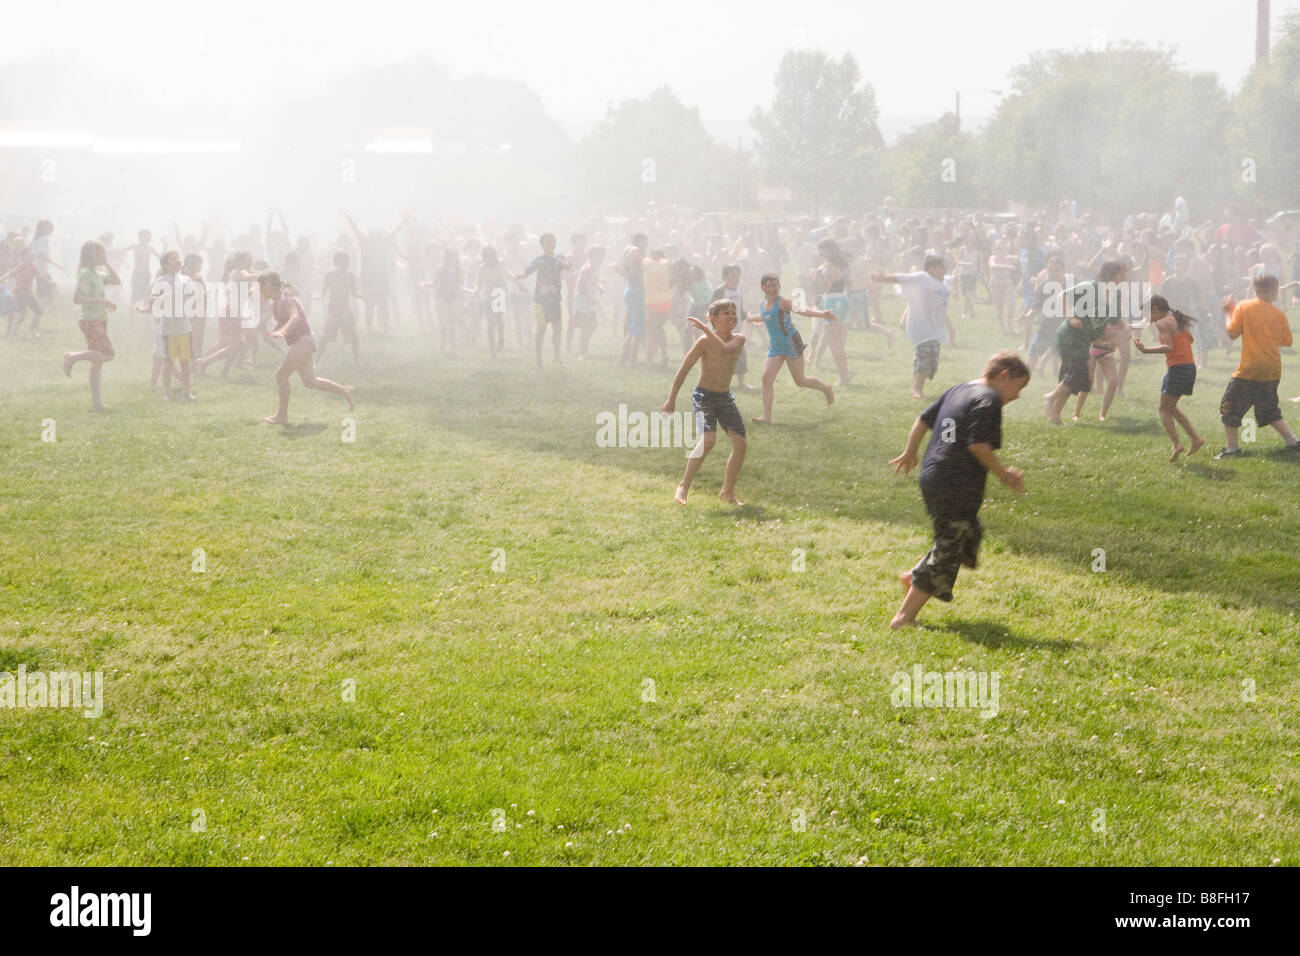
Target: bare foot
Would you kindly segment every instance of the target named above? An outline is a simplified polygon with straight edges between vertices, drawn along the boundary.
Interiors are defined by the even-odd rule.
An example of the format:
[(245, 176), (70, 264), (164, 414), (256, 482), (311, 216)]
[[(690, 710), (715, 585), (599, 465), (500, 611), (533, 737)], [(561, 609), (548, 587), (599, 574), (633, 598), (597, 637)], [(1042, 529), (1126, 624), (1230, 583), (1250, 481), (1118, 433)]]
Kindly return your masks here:
[(1051, 416), (1049, 415), (1047, 419), (1049, 423), (1054, 425), (1063, 426), (1063, 420), (1058, 416)]
[(1099, 422), (1104, 422), (1107, 420), (1106, 419), (1105, 415), (1099, 415)]
[(72, 367), (71, 357), (72, 353), (70, 352), (65, 352), (63, 356), (63, 369), (65, 376), (70, 378)]
[(264, 417), (263, 421), (268, 424), (277, 425), (287, 425), (288, 423), (286, 419), (279, 418), (278, 415)]
[(771, 418), (763, 416), (755, 416), (751, 418), (751, 423), (767, 424), (771, 424)]
[(681, 505), (685, 505), (687, 501), (688, 489), (681, 485), (678, 485), (674, 498), (675, 502)]
[(1204, 439), (1203, 439), (1198, 436), (1194, 439), (1190, 448), (1187, 452), (1188, 456), (1194, 455), (1205, 443)]
[(722, 501), (728, 504), (739, 507), (743, 504), (737, 499), (734, 493), (729, 493), (724, 491), (720, 491), (719, 496)]
[(898, 575), (898, 579), (903, 589), (905, 595), (910, 589), (912, 581), (912, 572), (910, 570), (902, 572)]
[(924, 394), (914, 389), (911, 392), (911, 398), (918, 400), (924, 400)]
[(835, 399), (834, 391), (832, 387), (828, 386), (827, 385), (825, 393), (827, 404), (828, 406), (833, 404)]
[(355, 387), (353, 386), (344, 386), (344, 396), (348, 403), (350, 411), (355, 409), (354, 395)]
[(1184, 453), (1184, 448), (1180, 445), (1176, 445), (1169, 459), (1170, 463), (1176, 462), (1180, 456)]
[(895, 630), (915, 625), (915, 619), (903, 616), (901, 612), (893, 617), (890, 623), (890, 629)]

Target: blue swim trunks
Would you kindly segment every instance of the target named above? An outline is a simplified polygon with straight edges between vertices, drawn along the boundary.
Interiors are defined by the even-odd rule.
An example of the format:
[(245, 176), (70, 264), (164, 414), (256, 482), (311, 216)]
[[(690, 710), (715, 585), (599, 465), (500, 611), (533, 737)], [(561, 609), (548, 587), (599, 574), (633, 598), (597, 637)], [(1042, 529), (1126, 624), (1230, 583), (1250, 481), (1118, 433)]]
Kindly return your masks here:
[(693, 400), (697, 433), (716, 431), (719, 426), (727, 433), (746, 437), (745, 425), (732, 396), (731, 392), (711, 392), (697, 386), (693, 392)]

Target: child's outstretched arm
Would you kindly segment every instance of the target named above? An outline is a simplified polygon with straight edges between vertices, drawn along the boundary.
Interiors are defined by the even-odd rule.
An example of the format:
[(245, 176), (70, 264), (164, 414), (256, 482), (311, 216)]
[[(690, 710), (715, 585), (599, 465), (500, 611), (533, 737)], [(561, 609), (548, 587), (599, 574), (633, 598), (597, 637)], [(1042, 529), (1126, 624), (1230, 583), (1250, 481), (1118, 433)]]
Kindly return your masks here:
[(919, 416), (911, 428), (903, 453), (889, 462), (894, 468), (896, 474), (901, 468), (905, 476), (909, 474), (911, 469), (917, 465), (918, 461), (917, 455), (920, 443), (925, 434), (929, 429), (929, 425)]
[(700, 339), (688, 350), (674, 379), (669, 397), (661, 407), (661, 413), (672, 413), (675, 409), (677, 396), (690, 370), (703, 354), (705, 339)]
[(399, 235), (413, 217), (413, 212), (409, 209), (389, 235), (389, 240), (392, 241)]
[(785, 310), (800, 315), (809, 317), (820, 318), (829, 321), (835, 321), (837, 318), (833, 312), (813, 309), (804, 309), (798, 310), (794, 309), (792, 300), (783, 297), (780, 301), (780, 307)]
[(744, 336), (736, 333), (728, 340), (724, 340), (707, 324), (694, 316), (687, 316), (686, 321), (697, 328), (713, 343), (720, 348), (727, 351), (736, 351), (744, 346)]
[(1165, 328), (1157, 326), (1157, 332), (1159, 341), (1159, 345), (1148, 347), (1143, 344), (1139, 335), (1135, 334), (1133, 338), (1134, 346), (1141, 352), (1145, 354), (1167, 354), (1173, 352), (1173, 342), (1172, 337)]
[(347, 212), (340, 210), (345, 219), (360, 243), (364, 243), (364, 236), (352, 218)]

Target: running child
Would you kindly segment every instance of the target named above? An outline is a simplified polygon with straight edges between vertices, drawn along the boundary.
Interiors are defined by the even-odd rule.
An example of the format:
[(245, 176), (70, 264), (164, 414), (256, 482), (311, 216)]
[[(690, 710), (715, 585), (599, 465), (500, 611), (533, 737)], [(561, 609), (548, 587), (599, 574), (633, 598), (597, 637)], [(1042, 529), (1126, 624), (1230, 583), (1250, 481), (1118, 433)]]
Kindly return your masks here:
[(586, 261), (578, 272), (573, 286), (571, 303), (572, 315), (572, 330), (576, 328), (578, 337), (577, 356), (579, 360), (587, 360), (590, 340), (597, 327), (597, 318), (600, 308), (600, 297), (603, 292), (603, 283), (599, 276), (599, 271), (604, 261), (605, 249), (600, 244), (585, 249)]
[(263, 305), (269, 305), (276, 325), (270, 336), (284, 339), (288, 346), (276, 374), (279, 403), (277, 413), (262, 420), (269, 424), (287, 425), (291, 377), (296, 372), (305, 387), (341, 394), (346, 400), (351, 411), (355, 406), (352, 386), (345, 386), (316, 376), (314, 370), (315, 339), (304, 311), (296, 298), (286, 292), (278, 272), (270, 271), (259, 276), (259, 290)]
[(1118, 311), (1119, 296), (1108, 294), (1127, 278), (1128, 268), (1125, 262), (1111, 260), (1102, 265), (1095, 280), (1085, 281), (1065, 291), (1063, 301), (1065, 316), (1056, 333), (1055, 342), (1060, 358), (1059, 383), (1052, 391), (1044, 395), (1044, 408), (1048, 421), (1058, 425), (1062, 424), (1060, 413), (1069, 395), (1090, 392), (1092, 387), (1090, 356), (1091, 346), (1106, 330), (1111, 318), (1110, 311)]
[(674, 379), (670, 394), (660, 410), (667, 415), (674, 412), (678, 394), (691, 368), (698, 360), (701, 364), (700, 378), (693, 395), (696, 429), (700, 436), (696, 446), (689, 454), (683, 479), (673, 499), (682, 506), (686, 503), (692, 482), (704, 459), (715, 444), (719, 426), (728, 433), (733, 448), (726, 462), (724, 481), (718, 497), (731, 505), (741, 505), (735, 495), (735, 485), (744, 460), (747, 446), (745, 426), (729, 389), (736, 361), (744, 345), (744, 336), (734, 332), (738, 322), (738, 314), (732, 301), (721, 299), (711, 304), (708, 313), (713, 329), (693, 316), (686, 320), (704, 333), (688, 351)]
[(626, 280), (624, 299), (626, 311), (624, 340), (615, 366), (628, 369), (636, 369), (637, 354), (646, 338), (646, 319), (645, 315), (646, 293), (642, 271), (648, 240), (644, 233), (636, 233), (624, 251), (621, 262), (622, 273)]
[(459, 254), (453, 246), (444, 249), (442, 264), (435, 271), (433, 281), (424, 284), (434, 289), (435, 313), (440, 335), (440, 348), (445, 353), (456, 357), (458, 340), (463, 317), (463, 277)]
[(934, 545), (915, 567), (898, 575), (906, 596), (889, 626), (896, 629), (914, 624), (918, 611), (932, 597), (949, 603), (960, 566), (974, 568), (983, 530), (978, 517), (989, 471), (1019, 496), (1025, 490), (1022, 470), (1004, 466), (995, 452), (1002, 446), (1002, 407), (1016, 399), (1031, 377), (1028, 368), (1015, 352), (1007, 349), (991, 357), (981, 378), (950, 388), (915, 419), (902, 454), (890, 462), (896, 473), (901, 469), (905, 477), (916, 464), (920, 443), (927, 429), (933, 432), (919, 472), (922, 497), (934, 528)]
[(26, 247), (21, 252), (17, 263), (6, 273), (0, 277), (0, 282), (12, 280), (13, 309), (8, 318), (6, 335), (10, 336), (17, 333), (29, 309), (32, 313), (31, 337), (40, 338), (39, 325), (43, 313), (32, 286), (38, 275), (34, 255), (30, 247)]
[(667, 360), (665, 324), (670, 318), (672, 306), (672, 279), (671, 268), (665, 248), (658, 248), (650, 251), (649, 257), (642, 262), (642, 277), (645, 298), (646, 346), (645, 358), (648, 365), (656, 364), (666, 367)]
[[(832, 387), (818, 379), (804, 375), (804, 359), (805, 345), (791, 319), (793, 304), (791, 300), (780, 296), (780, 281), (778, 275), (767, 273), (760, 278), (760, 285), (765, 298), (759, 316), (749, 316), (750, 323), (764, 325), (769, 336), (769, 350), (763, 367), (762, 390), (763, 415), (752, 417), (753, 423), (771, 424), (775, 381), (783, 364), (787, 366), (797, 387), (821, 390), (830, 406), (836, 398)], [(797, 310), (800, 315), (836, 321), (837, 317), (834, 312), (814, 309)]]
[(871, 276), (874, 282), (898, 284), (908, 304), (899, 325), (907, 332), (914, 346), (913, 379), (911, 394), (914, 399), (923, 399), (924, 383), (937, 374), (941, 345), (947, 341), (949, 325), (948, 308), (950, 291), (944, 273), (945, 261), (941, 256), (931, 255), (924, 258), (922, 271), (890, 275), (878, 274)]
[[(178, 374), (181, 381), (183, 397), (189, 401), (197, 400), (190, 386), (190, 365), (192, 358), (190, 337), (191, 329), (190, 320), (186, 313), (185, 303), (188, 297), (188, 281), (181, 273), (183, 261), (178, 250), (168, 250), (162, 257), (160, 275), (155, 281), (148, 306), (139, 310), (151, 312), (156, 322), (157, 345), (155, 352), (154, 373), (158, 372), (161, 361), (162, 399), (170, 401), (173, 397), (171, 387), (173, 373)], [(151, 378), (151, 389), (155, 383)]]
[(207, 325), (209, 300), (206, 283), (202, 274), (203, 258), (199, 253), (189, 253), (184, 256), (181, 272), (196, 295), (199, 306), (190, 310), (194, 313), (189, 316), (191, 326), (190, 339), (190, 351), (191, 355), (190, 368), (192, 373), (197, 367), (197, 360), (201, 355)]
[(1253, 285), (1256, 297), (1236, 304), (1231, 295), (1223, 297), (1221, 307), (1227, 316), (1226, 331), (1230, 340), (1242, 339), (1242, 348), (1239, 364), (1222, 397), (1220, 410), (1225, 432), (1225, 448), (1215, 456), (1215, 460), (1242, 456), (1237, 435), (1244, 415), (1253, 405), (1257, 423), (1273, 427), (1283, 438), (1289, 450), (1296, 451), (1300, 445), (1282, 416), (1277, 393), (1281, 375), (1280, 348), (1292, 346), (1293, 336), (1285, 313), (1274, 305), (1279, 289), (1279, 280), (1274, 276), (1263, 274), (1255, 279)]
[(475, 285), (480, 302), (480, 311), (486, 318), (487, 332), (491, 355), (495, 359), (499, 352), (504, 353), (505, 313), (509, 305), (510, 294), (507, 284), (507, 275), (495, 248), (489, 246), (482, 249), (476, 274)]
[(556, 238), (551, 232), (541, 235), (539, 242), (543, 250), (542, 254), (534, 258), (521, 274), (510, 278), (520, 281), (537, 272), (533, 297), (536, 327), (535, 338), (535, 353), (537, 369), (543, 369), (542, 350), (547, 328), (552, 328), (553, 362), (560, 367), (564, 367), (561, 357), (562, 313), (562, 271), (570, 268), (569, 261), (555, 254)]
[(224, 263), (219, 287), (214, 290), (218, 325), (218, 341), (208, 353), (196, 362), (198, 373), (204, 376), (208, 365), (220, 359), (225, 359), (220, 378), (227, 379), (232, 366), (248, 348), (249, 330), (244, 328), (244, 305), (249, 296), (245, 295), (250, 283), (255, 282), (259, 274), (252, 271), (253, 261), (251, 253), (241, 251), (228, 253)]
[(141, 229), (138, 234), (138, 239), (136, 243), (126, 247), (124, 251), (134, 256), (131, 283), (131, 302), (137, 306), (144, 303), (149, 296), (152, 282), (151, 273), (152, 258), (161, 258), (162, 253), (155, 251), (152, 246), (152, 235), (149, 229)]
[(1159, 346), (1147, 347), (1142, 343), (1140, 335), (1133, 335), (1134, 346), (1143, 354), (1165, 354), (1167, 371), (1162, 382), (1159, 407), (1160, 419), (1173, 444), (1173, 452), (1169, 460), (1175, 463), (1185, 450), (1179, 439), (1176, 424), (1182, 426), (1191, 440), (1191, 447), (1186, 452), (1190, 456), (1204, 445), (1204, 440), (1198, 435), (1187, 417), (1178, 407), (1179, 398), (1193, 394), (1197, 370), (1192, 346), (1193, 340), (1190, 330), (1195, 321), (1183, 312), (1172, 309), (1166, 299), (1160, 296), (1152, 296), (1150, 303), (1152, 324), (1159, 338)]
[(63, 353), (63, 368), (65, 376), (70, 377), (73, 366), (80, 361), (91, 362), (89, 381), (93, 410), (97, 412), (108, 411), (102, 402), (101, 389), (102, 365), (114, 358), (115, 353), (107, 333), (107, 313), (117, 310), (116, 304), (105, 295), (105, 285), (120, 285), (120, 279), (107, 260), (107, 251), (102, 243), (91, 239), (82, 245), (79, 260), (77, 282), (72, 302), (81, 307), (80, 327), (87, 346), (85, 351)]
[(320, 297), (326, 300), (325, 328), (317, 357), (322, 359), (327, 345), (340, 336), (351, 349), (355, 365), (359, 364), (359, 340), (356, 317), (351, 304), (351, 298), (365, 299), (364, 295), (358, 291), (356, 277), (349, 269), (349, 258), (346, 252), (338, 251), (333, 256), (334, 269), (327, 273), (324, 280)]

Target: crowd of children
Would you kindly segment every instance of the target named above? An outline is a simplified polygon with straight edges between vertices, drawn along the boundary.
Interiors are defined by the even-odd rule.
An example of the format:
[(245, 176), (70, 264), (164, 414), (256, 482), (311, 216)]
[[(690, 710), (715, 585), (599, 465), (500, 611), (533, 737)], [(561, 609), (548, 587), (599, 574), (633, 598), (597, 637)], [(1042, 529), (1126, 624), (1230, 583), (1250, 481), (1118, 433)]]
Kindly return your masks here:
[[(855, 219), (750, 223), (723, 217), (679, 217), (668, 211), (634, 224), (585, 223), (561, 255), (554, 232), (530, 238), (522, 226), (435, 228), (407, 215), (391, 229), (362, 230), (346, 212), (338, 236), (324, 248), (314, 236), (292, 237), (281, 212), (229, 239), (173, 233), (175, 245), (142, 229), (133, 245), (115, 247), (110, 233), (82, 244), (72, 294), (86, 348), (63, 354), (64, 375), (87, 362), (93, 409), (103, 411), (102, 369), (115, 355), (110, 335), (118, 308), (152, 317), (154, 345), (150, 384), (166, 399), (196, 400), (196, 383), (217, 367), (223, 380), (237, 367), (253, 368), (259, 345), (278, 351), (276, 424), (287, 424), (291, 378), (354, 403), (353, 388), (315, 375), (327, 346), (342, 339), (353, 367), (362, 364), (362, 337), (391, 335), (409, 317), (421, 336), (450, 357), (481, 349), (494, 361), (512, 346), (542, 369), (549, 332), (551, 363), (591, 362), (591, 338), (603, 327), (621, 339), (617, 366), (663, 370), (678, 349), (682, 360), (664, 409), (671, 412), (691, 367), (702, 366), (693, 400), (699, 438), (674, 497), (683, 504), (720, 428), (732, 441), (720, 497), (733, 504), (748, 435), (731, 389), (750, 390), (747, 351), (764, 346), (759, 424), (772, 423), (776, 380), (784, 366), (797, 386), (822, 392), (828, 405), (851, 379), (845, 336), (852, 330), (869, 332), (890, 350), (895, 336), (883, 317), (882, 296), (892, 286), (906, 303), (898, 323), (912, 344), (911, 396), (919, 401), (959, 331), (948, 304), (957, 295), (962, 324), (976, 320), (979, 301), (988, 303), (1009, 349), (994, 357), (981, 379), (950, 389), (921, 414), (895, 467), (906, 472), (916, 465), (920, 439), (938, 423), (956, 423), (935, 432), (921, 467), (923, 498), (935, 524), (935, 548), (903, 578), (906, 595), (894, 624), (908, 624), (929, 596), (948, 600), (958, 566), (972, 564), (981, 533), (977, 515), (988, 471), (1019, 492), (1024, 478), (999, 462), (1001, 406), (1016, 398), (1033, 373), (1054, 362), (1058, 384), (1043, 397), (1047, 418), (1057, 424), (1071, 395), (1077, 421), (1095, 381), (1103, 385), (1102, 422), (1123, 387), (1134, 349), (1167, 361), (1157, 413), (1173, 445), (1173, 462), (1206, 444), (1179, 404), (1214, 351), (1241, 345), (1240, 361), (1220, 404), (1226, 444), (1218, 459), (1241, 455), (1237, 432), (1250, 408), (1292, 448), (1300, 447), (1282, 416), (1277, 389), (1291, 327), (1278, 303), (1299, 287), (1293, 252), (1288, 283), (1282, 247), (1300, 242), (1300, 223), (1283, 219), (1256, 226), (1230, 204), (1221, 225), (1192, 226), (1172, 215), (1136, 214), (1110, 226), (1064, 202), (1054, 216), (907, 215), (886, 202), (878, 212)], [(44, 306), (57, 292), (50, 249), (51, 221), (40, 220), (30, 234), (10, 232), (0, 244), (0, 307), (6, 334), (39, 336)], [(1138, 306), (1106, 296), (1108, 288), (1138, 282)], [(834, 385), (808, 373), (829, 354), (836, 376)], [(317, 302), (325, 312), (319, 341), (310, 323)], [(806, 345), (795, 317), (810, 318), (812, 341)], [(1155, 343), (1146, 345), (1139, 330), (1149, 318)], [(129, 299), (118, 272), (130, 259)]]

